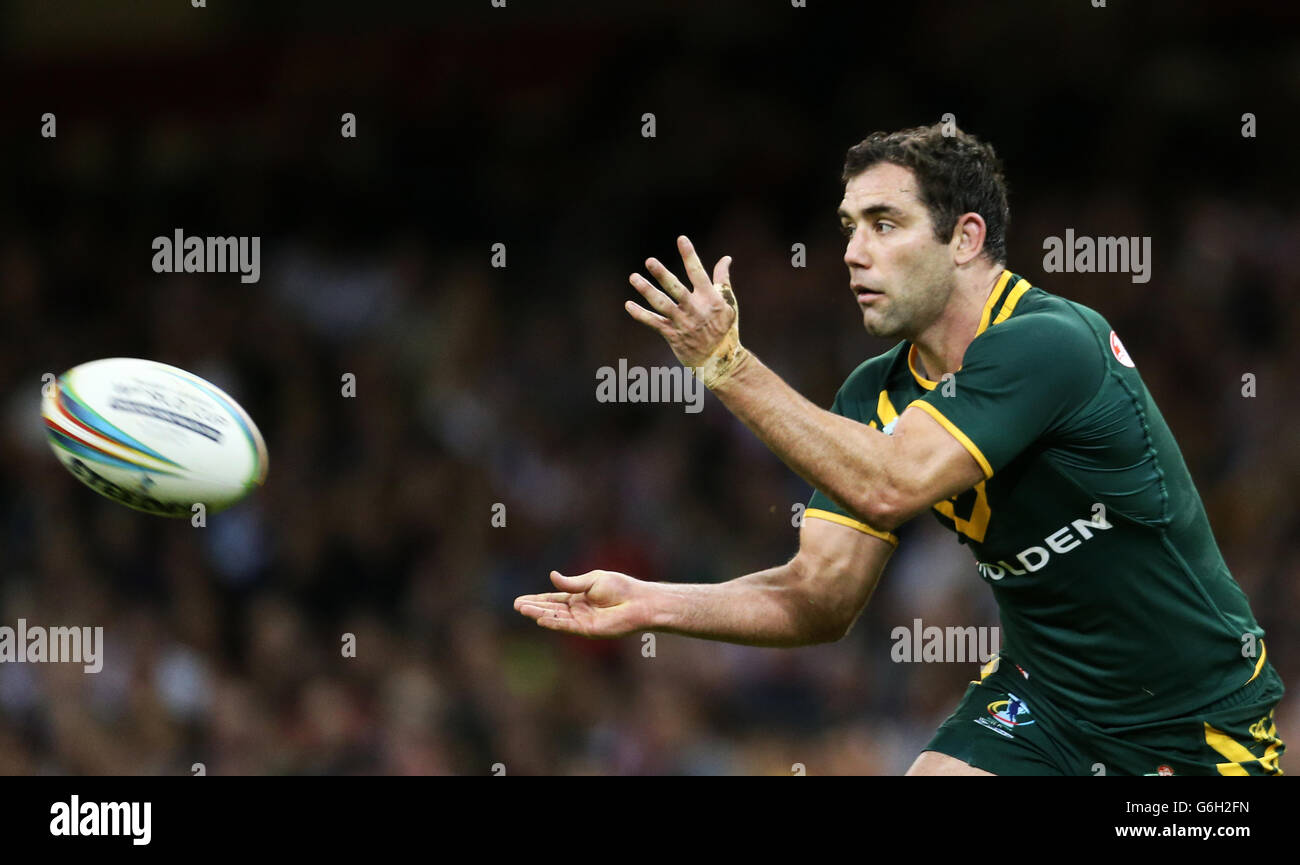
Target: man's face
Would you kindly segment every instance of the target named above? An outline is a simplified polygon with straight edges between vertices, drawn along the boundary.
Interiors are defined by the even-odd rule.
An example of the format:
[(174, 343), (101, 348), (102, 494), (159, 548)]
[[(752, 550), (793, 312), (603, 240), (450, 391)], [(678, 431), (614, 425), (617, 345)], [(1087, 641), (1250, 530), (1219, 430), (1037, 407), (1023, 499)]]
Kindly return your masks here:
[(849, 268), (850, 284), (862, 310), (865, 329), (874, 336), (914, 338), (928, 327), (944, 309), (956, 283), (956, 268), (948, 244), (937, 242), (928, 212), (921, 200), (912, 170), (890, 163), (879, 163), (852, 178), (846, 185), (844, 197), (838, 212), (848, 242), (844, 259)]

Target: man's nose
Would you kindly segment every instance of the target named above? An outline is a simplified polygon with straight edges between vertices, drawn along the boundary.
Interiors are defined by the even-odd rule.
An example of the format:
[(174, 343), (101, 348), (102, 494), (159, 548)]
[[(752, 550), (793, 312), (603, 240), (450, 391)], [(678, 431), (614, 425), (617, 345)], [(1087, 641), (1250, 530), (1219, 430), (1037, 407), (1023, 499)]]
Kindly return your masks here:
[(854, 232), (847, 243), (844, 261), (849, 267), (858, 266), (868, 268), (872, 265), (866, 242), (861, 239), (859, 232)]

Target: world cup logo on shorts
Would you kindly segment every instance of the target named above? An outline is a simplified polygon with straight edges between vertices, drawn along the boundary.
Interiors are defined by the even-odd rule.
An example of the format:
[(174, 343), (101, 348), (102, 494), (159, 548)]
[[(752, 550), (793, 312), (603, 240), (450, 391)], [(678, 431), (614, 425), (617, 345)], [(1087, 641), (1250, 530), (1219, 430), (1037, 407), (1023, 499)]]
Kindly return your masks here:
[(990, 715), (1001, 724), (1008, 727), (1026, 726), (1035, 723), (1034, 719), (1029, 718), (1030, 711), (1024, 701), (1009, 692), (1006, 699), (994, 701), (988, 704), (987, 709)]

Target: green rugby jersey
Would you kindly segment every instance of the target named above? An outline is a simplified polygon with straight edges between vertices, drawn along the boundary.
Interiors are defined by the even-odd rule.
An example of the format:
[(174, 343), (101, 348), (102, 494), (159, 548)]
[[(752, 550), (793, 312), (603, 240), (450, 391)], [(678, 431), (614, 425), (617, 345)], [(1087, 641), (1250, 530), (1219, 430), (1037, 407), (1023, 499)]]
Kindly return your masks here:
[[(991, 293), (976, 334), (957, 373), (935, 382), (917, 372), (914, 346), (907, 342), (858, 366), (841, 388), (830, 410), (889, 433), (899, 413), (914, 405), (930, 414), (970, 452), (986, 476), (975, 488), (933, 506), (934, 515), (974, 552), (979, 575), (991, 586), (1000, 609), (1002, 658), (1027, 674), (1026, 687), (1080, 718), (1102, 725), (1125, 725), (1174, 718), (1223, 698), (1256, 677), (1264, 665), (1263, 633), (1218, 550), (1202, 504), (1174, 438), (1115, 332), (1096, 311), (1041, 290), (1005, 270)], [(897, 543), (896, 538), (867, 526), (817, 490), (804, 515), (847, 524)]]

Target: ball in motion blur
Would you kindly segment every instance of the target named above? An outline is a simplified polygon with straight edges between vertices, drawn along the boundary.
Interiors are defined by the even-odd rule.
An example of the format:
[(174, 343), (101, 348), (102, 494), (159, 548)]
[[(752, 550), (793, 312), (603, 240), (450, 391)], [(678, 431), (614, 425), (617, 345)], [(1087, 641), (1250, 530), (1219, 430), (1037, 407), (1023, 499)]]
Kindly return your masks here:
[(150, 360), (130, 358), (107, 358), (88, 362), (70, 369), (44, 389), (42, 413), (51, 447), (64, 466), (77, 478), (102, 495), (134, 509), (163, 516), (187, 517), (200, 502), (210, 514), (231, 506), (264, 482), (269, 464), (265, 442), (253, 421), (237, 402), (213, 384), (183, 369)]

